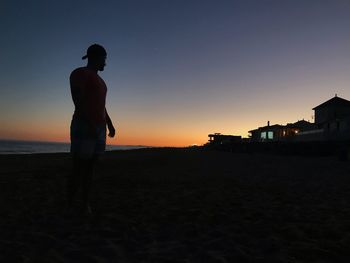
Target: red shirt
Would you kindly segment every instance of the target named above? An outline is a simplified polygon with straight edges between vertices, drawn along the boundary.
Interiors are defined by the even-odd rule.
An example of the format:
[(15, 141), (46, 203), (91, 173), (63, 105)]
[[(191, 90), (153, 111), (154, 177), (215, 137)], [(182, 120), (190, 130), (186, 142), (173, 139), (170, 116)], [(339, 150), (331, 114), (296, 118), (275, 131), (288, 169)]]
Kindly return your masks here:
[(70, 76), (70, 83), (72, 98), (75, 106), (75, 110), (73, 118), (76, 118), (86, 120), (93, 124), (101, 124), (106, 123), (106, 118), (105, 105), (107, 89), (106, 85), (102, 78), (94, 71), (85, 67), (75, 69)]

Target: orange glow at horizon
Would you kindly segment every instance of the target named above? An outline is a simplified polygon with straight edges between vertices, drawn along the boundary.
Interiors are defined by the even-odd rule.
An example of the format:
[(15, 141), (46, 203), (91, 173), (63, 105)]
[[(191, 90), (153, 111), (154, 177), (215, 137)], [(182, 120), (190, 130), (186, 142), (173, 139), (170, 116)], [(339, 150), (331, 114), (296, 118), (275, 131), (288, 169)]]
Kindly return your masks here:
[[(199, 114), (196, 116), (180, 116), (181, 122), (169, 119), (165, 119), (161, 116), (156, 119), (159, 121), (151, 120), (146, 120), (142, 117), (126, 116), (123, 118), (114, 117), (113, 121), (116, 128), (116, 138), (107, 138), (107, 144), (116, 145), (130, 145), (184, 147), (194, 145), (202, 145), (208, 142), (208, 134), (217, 133), (248, 137), (248, 131), (266, 125), (266, 121), (269, 119), (271, 124), (286, 124), (287, 119), (291, 122), (299, 120), (294, 115), (296, 113), (288, 114), (281, 112), (264, 113), (264, 115), (257, 115), (254, 108), (251, 111), (239, 112), (236, 116), (230, 113), (225, 115), (217, 113), (217, 118), (208, 115), (206, 119)], [(0, 128), (0, 138), (4, 139), (27, 140), (46, 141), (65, 142), (70, 143), (69, 131), (70, 121), (71, 117), (69, 115), (62, 117), (48, 118), (37, 118), (21, 120), (17, 119), (6, 120), (2, 120), (3, 125)], [(264, 118), (265, 115), (272, 118)], [(303, 108), (300, 112), (304, 112)]]
[[(165, 135), (153, 133), (144, 133), (138, 134), (137, 131), (131, 132), (117, 131), (117, 134), (115, 138), (107, 138), (107, 144), (116, 145), (134, 145), (157, 146), (172, 146), (176, 147), (187, 146), (195, 144), (201, 144), (206, 142), (206, 134), (201, 135), (177, 136), (167, 134)], [(66, 142), (70, 142), (69, 131), (69, 125), (59, 125), (48, 127), (41, 127), (38, 129), (34, 129), (35, 125), (31, 126), (32, 127), (17, 123), (14, 125), (0, 128), (0, 138), (3, 139), (24, 140), (43, 141)]]
[[(132, 136), (125, 136), (116, 134), (118, 135), (114, 138), (107, 138), (107, 144), (112, 145), (126, 145), (135, 146), (140, 145), (144, 146), (173, 147), (182, 147), (194, 145), (194, 144), (199, 145), (206, 143), (207, 139), (205, 135), (198, 137), (181, 138), (163, 137), (150, 136), (147, 139), (145, 135), (141, 137), (136, 135)], [(1, 130), (0, 139), (22, 140), (35, 141), (45, 141), (60, 142), (69, 143), (70, 141), (69, 134), (65, 133), (60, 134), (58, 133), (47, 133), (45, 134), (41, 132), (28, 132), (16, 131), (18, 132), (10, 131), (5, 131)]]
[[(138, 129), (131, 130), (123, 129), (119, 129), (117, 126), (117, 133), (115, 138), (111, 138), (107, 137), (107, 144), (114, 145), (135, 145), (168, 147), (184, 147), (194, 145), (204, 145), (208, 140), (208, 134), (215, 132), (220, 132), (224, 134), (230, 134), (239, 135), (247, 137), (242, 133), (232, 131), (213, 129), (206, 129), (190, 131), (191, 130), (179, 132), (178, 130), (171, 131), (161, 130), (158, 133), (150, 129), (139, 132)], [(13, 125), (4, 126), (0, 128), (0, 138), (3, 139), (24, 140), (37, 141), (70, 142), (69, 131), (69, 124), (65, 124), (61, 125), (57, 124), (46, 127), (42, 126), (36, 129), (32, 127), (39, 127), (34, 124), (31, 127), (24, 123), (21, 124), (17, 123), (13, 123)]]

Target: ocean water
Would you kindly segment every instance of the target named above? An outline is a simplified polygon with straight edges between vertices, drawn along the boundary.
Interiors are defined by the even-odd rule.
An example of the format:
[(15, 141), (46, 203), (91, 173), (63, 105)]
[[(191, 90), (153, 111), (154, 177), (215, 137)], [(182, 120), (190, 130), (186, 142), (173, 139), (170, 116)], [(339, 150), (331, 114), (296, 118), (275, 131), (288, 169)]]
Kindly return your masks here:
[[(70, 143), (45, 142), (29, 141), (5, 140), (0, 140), (0, 154), (24, 154), (47, 153), (64, 153), (70, 151)], [(146, 148), (146, 146), (121, 146), (107, 145), (106, 148), (107, 151), (116, 150), (129, 150), (133, 149)]]

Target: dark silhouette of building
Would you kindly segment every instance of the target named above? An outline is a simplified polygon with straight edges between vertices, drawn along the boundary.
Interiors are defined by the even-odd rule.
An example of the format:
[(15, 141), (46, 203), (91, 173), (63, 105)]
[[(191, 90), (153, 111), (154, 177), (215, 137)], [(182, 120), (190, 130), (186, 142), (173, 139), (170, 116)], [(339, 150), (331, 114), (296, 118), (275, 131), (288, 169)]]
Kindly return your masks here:
[(234, 143), (241, 142), (241, 136), (229, 135), (224, 135), (220, 133), (213, 133), (215, 134), (210, 134), (208, 135), (209, 139), (209, 142), (207, 142), (211, 145), (218, 145)]
[(315, 124), (317, 124), (319, 128), (323, 128), (325, 126), (329, 123), (334, 121), (343, 119), (349, 116), (350, 116), (350, 101), (347, 100), (339, 97), (336, 96), (329, 100), (313, 108), (315, 112)]
[(323, 129), (324, 140), (346, 140), (350, 139), (350, 101), (339, 97), (337, 95), (329, 100), (313, 108), (315, 112), (315, 123), (319, 129)]
[(350, 101), (336, 96), (335, 97), (313, 108), (315, 112), (315, 123), (311, 123), (307, 121), (303, 120), (283, 125), (276, 124), (270, 126), (269, 121), (267, 126), (262, 127), (249, 131), (251, 141), (259, 142), (274, 141), (323, 141), (334, 140), (338, 141), (343, 140), (350, 140)]
[(289, 141), (294, 140), (296, 136), (300, 133), (312, 130), (316, 127), (314, 124), (304, 120), (301, 120), (294, 123), (289, 123), (286, 125), (282, 125), (276, 124), (270, 126), (269, 121), (267, 126), (261, 127), (257, 129), (249, 131), (251, 140), (256, 142), (261, 141), (261, 142), (268, 141)]
[(278, 124), (274, 125), (270, 125), (270, 123), (268, 120), (267, 126), (260, 127), (257, 129), (249, 131), (249, 132), (251, 135), (250, 137), (252, 141), (278, 141), (283, 135), (283, 126)]

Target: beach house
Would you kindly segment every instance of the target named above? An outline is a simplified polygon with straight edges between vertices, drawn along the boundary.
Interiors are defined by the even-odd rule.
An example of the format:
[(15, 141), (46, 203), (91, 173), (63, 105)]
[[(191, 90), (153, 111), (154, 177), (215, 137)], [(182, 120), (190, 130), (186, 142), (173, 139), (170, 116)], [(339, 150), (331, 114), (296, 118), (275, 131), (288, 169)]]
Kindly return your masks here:
[(208, 135), (209, 139), (208, 143), (211, 145), (218, 145), (234, 143), (241, 142), (241, 136), (230, 135), (226, 135), (219, 133), (213, 133), (215, 134), (210, 134)]
[(294, 123), (289, 123), (286, 125), (280, 125), (278, 124), (272, 125), (268, 122), (267, 126), (257, 128), (249, 131), (251, 141), (259, 142), (276, 141), (326, 141), (333, 140), (337, 141), (344, 140), (350, 140), (350, 101), (339, 97), (336, 94), (336, 96), (325, 102), (313, 108), (315, 118), (315, 122), (313, 123), (303, 120), (298, 121)]
[(251, 140), (254, 141), (279, 141), (283, 135), (283, 125), (276, 124), (274, 125), (270, 125), (270, 122), (268, 121), (266, 126), (260, 127), (256, 129), (252, 130), (249, 131)]
[(313, 108), (315, 117), (315, 124), (319, 130), (323, 131), (323, 140), (346, 140), (350, 139), (350, 101), (336, 96), (327, 101)]
[(304, 120), (301, 120), (294, 123), (289, 123), (286, 125), (278, 125), (280, 124), (270, 125), (269, 121), (266, 126), (262, 127), (249, 131), (250, 135), (251, 141), (259, 142), (259, 141), (263, 142), (270, 141), (290, 141), (294, 139), (300, 133), (312, 130), (316, 127), (314, 124)]

